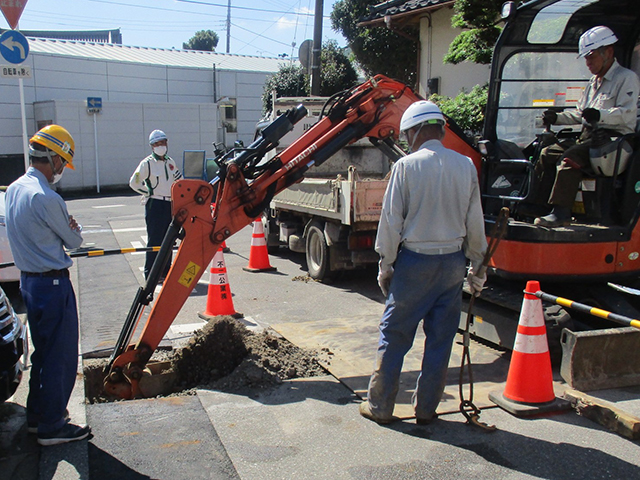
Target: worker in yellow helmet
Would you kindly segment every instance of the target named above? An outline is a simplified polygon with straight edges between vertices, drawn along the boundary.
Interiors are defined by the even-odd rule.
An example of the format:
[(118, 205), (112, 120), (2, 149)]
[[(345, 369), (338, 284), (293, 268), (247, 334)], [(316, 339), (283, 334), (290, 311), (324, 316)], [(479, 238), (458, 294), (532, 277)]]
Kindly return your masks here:
[(6, 221), (7, 233), (15, 264), (21, 272), (20, 289), (26, 306), (28, 322), (34, 349), (30, 359), (32, 364), (27, 402), (27, 414), (28, 432), (37, 434), (38, 443), (45, 446), (84, 439), (89, 435), (91, 427), (69, 423), (67, 405), (76, 380), (78, 356), (78, 318), (76, 298), (69, 276), (69, 267), (74, 263), (64, 250), (78, 248), (82, 243), (81, 227), (68, 212), (64, 200), (50, 187), (60, 180), (66, 167), (73, 169), (74, 140), (67, 130), (58, 125), (48, 125), (36, 133), (29, 141), (30, 166), (25, 174), (10, 185), (6, 192)]

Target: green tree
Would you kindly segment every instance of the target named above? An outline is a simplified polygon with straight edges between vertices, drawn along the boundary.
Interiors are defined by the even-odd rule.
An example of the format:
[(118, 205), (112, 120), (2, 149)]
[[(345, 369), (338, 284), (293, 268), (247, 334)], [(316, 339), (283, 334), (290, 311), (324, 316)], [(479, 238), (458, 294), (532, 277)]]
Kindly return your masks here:
[(183, 44), (183, 49), (188, 50), (209, 51), (213, 52), (217, 46), (219, 41), (219, 37), (217, 33), (211, 30), (202, 30), (196, 32), (194, 36), (187, 42)]
[[(321, 73), (320, 96), (330, 96), (338, 92), (349, 88), (355, 85), (357, 81), (357, 74), (351, 62), (334, 40), (328, 40), (321, 49)], [(292, 64), (288, 62), (281, 65), (279, 71), (268, 78), (265, 84), (262, 97), (264, 112), (270, 111), (272, 103), (272, 91), (276, 91), (276, 97), (291, 96), (308, 96), (310, 92), (310, 78), (303, 66), (298, 63)]]
[(454, 120), (463, 130), (472, 135), (481, 133), (483, 125), (488, 93), (488, 84), (483, 86), (477, 85), (469, 92), (461, 92), (454, 98), (438, 95), (433, 95), (429, 98), (439, 106), (443, 113)]
[(302, 96), (307, 96), (309, 90), (307, 78), (304, 67), (298, 63), (293, 64), (288, 62), (286, 64), (282, 64), (277, 72), (269, 77), (265, 83), (262, 96), (263, 106), (263, 111), (267, 112), (271, 110), (273, 100), (271, 94), (275, 91), (276, 97), (291, 96), (289, 97)]
[(356, 84), (358, 77), (356, 72), (351, 62), (342, 49), (340, 48), (335, 40), (328, 40), (323, 46), (321, 52), (321, 73), (320, 96), (330, 96), (340, 91), (350, 88)]
[(499, 16), (500, 9), (505, 0), (456, 0), (454, 7), (456, 13), (452, 16), (452, 27), (464, 29), (450, 44), (448, 52), (443, 59), (445, 63), (457, 64), (466, 61), (482, 64), (487, 64), (491, 62), (493, 48), (501, 31), (500, 27), (495, 24)]
[(418, 30), (414, 27), (405, 27), (402, 32), (417, 40), (413, 41), (390, 30), (380, 27), (370, 28), (356, 26), (360, 18), (369, 15), (368, 7), (379, 4), (381, 0), (340, 0), (335, 3), (331, 16), (332, 27), (347, 39), (357, 62), (369, 77), (380, 73), (414, 86), (417, 78), (418, 38)]

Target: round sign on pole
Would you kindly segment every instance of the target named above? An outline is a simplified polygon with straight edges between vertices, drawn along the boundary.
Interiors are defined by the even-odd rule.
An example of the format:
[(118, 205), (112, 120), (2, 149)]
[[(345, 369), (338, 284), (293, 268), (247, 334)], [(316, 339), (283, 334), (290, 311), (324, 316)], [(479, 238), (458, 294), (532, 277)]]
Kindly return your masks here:
[(14, 64), (19, 64), (25, 61), (29, 52), (29, 46), (28, 41), (22, 33), (14, 30), (7, 30), (0, 37), (0, 53), (5, 60)]
[(299, 48), (298, 55), (299, 60), (302, 66), (309, 72), (311, 64), (311, 56), (312, 52), (313, 40), (308, 39), (303, 41)]

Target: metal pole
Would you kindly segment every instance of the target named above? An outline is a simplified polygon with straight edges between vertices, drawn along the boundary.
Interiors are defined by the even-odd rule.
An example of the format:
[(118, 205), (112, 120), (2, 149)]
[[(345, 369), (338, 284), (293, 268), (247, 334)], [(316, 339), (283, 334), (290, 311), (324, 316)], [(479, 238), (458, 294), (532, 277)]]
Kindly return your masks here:
[(26, 119), (25, 101), (24, 94), (24, 90), (23, 79), (19, 77), (19, 90), (20, 98), (21, 116), (22, 126), (23, 148), (25, 171), (26, 172), (29, 167), (28, 140), (27, 134)]
[(584, 304), (576, 302), (572, 300), (538, 291), (539, 292), (526, 292), (534, 295), (544, 301), (557, 304), (564, 307), (573, 309), (579, 312), (605, 319), (624, 325), (638, 329), (640, 329), (640, 320), (628, 317)]
[(97, 186), (97, 193), (100, 193), (100, 180), (99, 169), (98, 146), (97, 123), (97, 114), (95, 111), (93, 114), (94, 137), (95, 155), (96, 180)]
[(228, 0), (227, 18), (226, 23), (226, 27), (227, 32), (226, 33), (226, 53), (230, 53), (230, 37), (231, 15), (231, 0)]
[(321, 58), (322, 36), (323, 0), (316, 0), (315, 5), (314, 28), (314, 33), (312, 55), (311, 78), (311, 96), (320, 96), (320, 88)]

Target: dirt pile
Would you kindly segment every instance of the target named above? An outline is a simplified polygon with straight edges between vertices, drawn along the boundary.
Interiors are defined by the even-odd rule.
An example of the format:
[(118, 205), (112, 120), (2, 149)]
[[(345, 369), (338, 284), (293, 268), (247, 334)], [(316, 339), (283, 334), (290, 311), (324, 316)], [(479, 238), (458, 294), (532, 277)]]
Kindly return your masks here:
[(253, 389), (267, 388), (288, 379), (327, 374), (317, 361), (317, 352), (307, 351), (300, 349), (272, 331), (266, 330), (260, 333), (253, 333), (234, 318), (227, 316), (217, 318), (206, 324), (204, 328), (196, 333), (185, 347), (177, 351), (172, 361), (172, 367), (178, 374), (178, 384), (181, 390), (197, 387), (207, 388), (238, 393)]
[[(252, 333), (239, 321), (230, 316), (219, 316), (210, 321), (193, 335), (185, 346), (173, 351), (156, 351), (150, 360), (154, 362), (169, 362), (171, 370), (175, 372), (177, 377), (174, 394), (193, 394), (193, 389), (202, 388), (218, 390), (233, 393), (250, 394), (252, 390), (269, 388), (289, 379), (322, 375), (327, 373), (317, 360), (321, 354), (327, 361), (332, 354), (325, 348), (319, 352), (304, 350), (294, 345), (271, 330), (266, 330), (260, 333)], [(103, 372), (107, 359), (85, 361), (84, 368), (86, 397), (91, 403), (109, 401), (102, 393)]]

